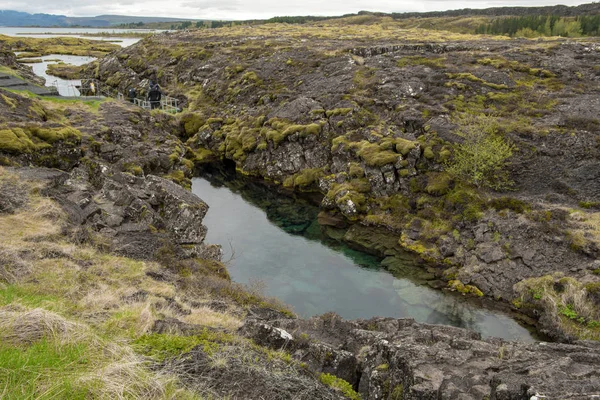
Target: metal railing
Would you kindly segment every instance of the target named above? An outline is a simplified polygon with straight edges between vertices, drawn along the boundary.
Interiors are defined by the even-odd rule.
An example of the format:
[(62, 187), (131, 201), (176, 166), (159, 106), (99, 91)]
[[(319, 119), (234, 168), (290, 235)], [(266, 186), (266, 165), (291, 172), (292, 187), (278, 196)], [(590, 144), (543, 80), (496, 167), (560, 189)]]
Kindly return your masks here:
[(160, 102), (152, 102), (145, 99), (137, 98), (131, 99), (111, 87), (96, 79), (82, 79), (79, 91), (82, 97), (95, 97), (99, 96), (110, 97), (123, 101), (129, 101), (135, 105), (144, 109), (150, 110), (157, 109), (170, 113), (176, 113), (181, 111), (178, 106), (178, 99), (168, 96), (162, 96)]

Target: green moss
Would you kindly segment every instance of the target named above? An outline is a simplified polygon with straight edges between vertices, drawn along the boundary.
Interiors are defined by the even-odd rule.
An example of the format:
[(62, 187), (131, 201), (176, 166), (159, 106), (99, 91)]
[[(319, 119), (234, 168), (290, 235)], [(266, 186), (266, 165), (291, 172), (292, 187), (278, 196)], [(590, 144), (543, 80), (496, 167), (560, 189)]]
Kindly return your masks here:
[(391, 394), (390, 395), (389, 400), (403, 400), (404, 398), (404, 388), (402, 384), (400, 384), (395, 386)]
[(265, 141), (263, 140), (259, 142), (256, 148), (257, 151), (263, 151), (267, 149), (268, 147), (268, 143)]
[(0, 94), (0, 97), (4, 103), (8, 105), (11, 109), (15, 109), (17, 105), (17, 101), (8, 97), (3, 94)]
[(333, 375), (326, 373), (322, 373), (319, 377), (320, 382), (336, 390), (341, 392), (346, 398), (353, 400), (360, 400), (361, 396), (353, 389), (351, 384), (344, 380)]
[(58, 141), (63, 141), (70, 144), (78, 144), (81, 139), (81, 132), (75, 128), (67, 127), (47, 128), (35, 125), (31, 125), (24, 128), (17, 127), (9, 129), (0, 130), (0, 151), (16, 154), (27, 153), (47, 148)]
[(450, 150), (446, 148), (443, 148), (439, 153), (439, 159), (441, 162), (445, 162), (449, 160), (450, 159), (452, 154)]
[(10, 129), (4, 129), (0, 130), (0, 151), (19, 154), (29, 152), (36, 148), (36, 147), (27, 134), (20, 128), (14, 128)]
[(298, 134), (302, 137), (306, 137), (310, 135), (318, 135), (321, 131), (322, 128), (320, 124), (313, 123), (307, 125), (291, 124), (286, 120), (274, 118), (265, 123), (271, 127), (262, 127), (260, 131), (262, 137), (273, 142), (277, 146), (289, 136), (294, 134)]
[(254, 71), (250, 71), (243, 74), (242, 78), (242, 82), (245, 83), (262, 84), (262, 81)]
[(325, 175), (322, 168), (315, 168), (311, 169), (307, 169), (303, 170), (293, 178), (293, 186), (301, 188), (307, 188), (316, 182)]
[(210, 117), (206, 122), (206, 124), (210, 125), (215, 124), (219, 124), (223, 123), (224, 119), (219, 117)]
[[(592, 282), (585, 284), (585, 286), (584, 287), (588, 294), (596, 295), (600, 295), (600, 282)], [(600, 268), (596, 270), (593, 272), (596, 274), (600, 274)]]
[(191, 186), (191, 182), (185, 175), (183, 171), (179, 170), (174, 170), (164, 177), (171, 180), (176, 183), (186, 188), (190, 188)]
[(425, 188), (426, 192), (432, 195), (440, 196), (446, 194), (450, 189), (453, 180), (450, 174), (443, 172), (432, 172), (427, 174), (427, 185)]
[(424, 150), (423, 154), (426, 159), (431, 160), (435, 158), (435, 155), (432, 148), (430, 147), (426, 147)]
[(593, 208), (600, 208), (600, 202), (586, 201), (580, 201), (578, 205), (582, 208), (588, 209)]
[(180, 116), (179, 120), (183, 127), (185, 134), (185, 138), (190, 137), (197, 133), (200, 128), (206, 123), (205, 119), (200, 115), (196, 113), (190, 113), (185, 113)]
[(418, 143), (404, 139), (400, 138), (396, 138), (394, 142), (395, 144), (396, 151), (405, 156), (411, 151), (417, 147)]
[(353, 178), (363, 178), (365, 175), (364, 169), (357, 163), (350, 163), (349, 166), (349, 176)]
[(452, 280), (448, 282), (448, 287), (459, 292), (463, 294), (472, 295), (478, 297), (483, 297), (483, 293), (475, 286), (469, 285), (465, 285), (459, 280)]
[(188, 149), (191, 153), (191, 158), (194, 163), (202, 164), (209, 163), (216, 160), (216, 156), (211, 150), (201, 147), (194, 150)]
[(28, 129), (32, 135), (37, 137), (48, 143), (52, 144), (58, 141), (75, 142), (80, 142), (81, 138), (81, 132), (76, 129), (71, 127), (53, 128), (47, 128), (39, 126), (29, 126)]
[(326, 114), (327, 119), (328, 118), (336, 116), (344, 116), (352, 112), (354, 110), (351, 108), (335, 108), (337, 109), (327, 110), (325, 114)]
[(321, 126), (322, 125), (313, 123), (306, 126), (303, 131), (304, 135), (318, 135), (321, 131)]
[(155, 333), (143, 335), (136, 339), (133, 343), (133, 348), (138, 352), (159, 361), (163, 361), (170, 358), (174, 358), (186, 353), (197, 347), (207, 354), (212, 354), (218, 350), (222, 344), (232, 343), (234, 339), (232, 336), (221, 332), (214, 332), (204, 329), (200, 334), (191, 336), (186, 336), (167, 334), (159, 334)]
[(365, 140), (358, 142), (353, 142), (349, 143), (350, 148), (354, 149), (359, 157), (369, 166), (374, 167), (381, 167), (387, 164), (391, 164), (395, 163), (399, 160), (400, 156), (399, 154), (388, 150), (382, 150), (382, 147), (385, 147), (386, 143), (371, 143)]
[(505, 196), (503, 197), (495, 198), (489, 201), (489, 205), (493, 208), (499, 211), (506, 209), (511, 210), (517, 213), (523, 213), (531, 211), (531, 205), (525, 201)]
[(470, 73), (446, 73), (447, 77), (451, 79), (466, 80), (484, 85), (497, 90), (508, 89), (508, 86), (501, 84), (497, 84), (489, 82), (477, 77)]

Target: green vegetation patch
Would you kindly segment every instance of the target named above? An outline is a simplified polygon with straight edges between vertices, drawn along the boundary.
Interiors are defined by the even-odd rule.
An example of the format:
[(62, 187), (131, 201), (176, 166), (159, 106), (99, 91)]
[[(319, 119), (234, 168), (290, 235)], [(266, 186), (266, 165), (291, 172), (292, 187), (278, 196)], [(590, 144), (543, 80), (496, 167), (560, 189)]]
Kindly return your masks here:
[(29, 346), (12, 346), (4, 342), (0, 342), (0, 382), (2, 382), (3, 399), (49, 398), (87, 399), (89, 394), (89, 388), (74, 377), (91, 368), (92, 361), (91, 354), (94, 354), (94, 349), (85, 344), (58, 345), (52, 341), (42, 340)]
[(353, 389), (351, 384), (344, 380), (333, 375), (326, 373), (322, 373), (319, 377), (320, 382), (336, 390), (341, 392), (346, 398), (353, 400), (360, 400), (361, 396)]
[(515, 289), (520, 296), (512, 303), (519, 308), (531, 308), (541, 310), (552, 316), (555, 322), (560, 326), (561, 330), (582, 340), (600, 340), (600, 312), (598, 306), (600, 302), (600, 282), (584, 284), (573, 278), (565, 277), (561, 273), (523, 280), (515, 285)]
[(446, 74), (449, 79), (462, 80), (468, 80), (468, 81), (481, 84), (497, 90), (508, 89), (508, 86), (501, 84), (497, 84), (486, 81), (476, 76), (471, 73), (448, 73)]
[(431, 172), (427, 174), (427, 185), (425, 188), (426, 192), (432, 195), (440, 196), (446, 194), (450, 190), (453, 179), (451, 175), (447, 173), (443, 172)]
[(191, 336), (185, 336), (169, 334), (159, 334), (155, 333), (143, 335), (137, 338), (133, 343), (134, 349), (140, 353), (159, 361), (163, 361), (166, 359), (178, 357), (189, 352), (198, 346), (206, 353), (211, 354), (218, 350), (220, 346), (225, 343), (232, 343), (234, 340), (234, 336), (220, 332), (212, 332), (205, 328), (200, 334)]
[(321, 177), (326, 176), (322, 168), (313, 168), (311, 169), (305, 169), (298, 173), (290, 177), (284, 181), (284, 186), (289, 187), (293, 187), (302, 189), (306, 189), (318, 182)]
[(48, 143), (52, 144), (58, 141), (62, 141), (70, 143), (79, 143), (81, 140), (81, 132), (76, 129), (71, 127), (51, 128), (47, 128), (40, 126), (29, 126), (28, 129), (31, 134), (32, 135)]
[(336, 137), (332, 142), (332, 151), (336, 151), (342, 146), (353, 150), (369, 167), (381, 167), (387, 164), (394, 164), (400, 160), (419, 145), (418, 143), (401, 138), (386, 137), (375, 143), (372, 143), (366, 140), (356, 141), (350, 141), (346, 135)]
[(447, 171), (454, 176), (478, 187), (485, 187), (500, 190), (508, 188), (512, 185), (507, 168), (508, 162), (516, 148), (512, 143), (499, 134), (496, 122), (493, 118), (480, 116), (459, 121), (460, 126), (456, 134), (464, 138), (464, 142), (454, 145), (454, 157), (447, 164)]
[(448, 287), (459, 292), (460, 293), (477, 297), (483, 297), (483, 294), (480, 289), (479, 290), (476, 286), (470, 285), (465, 285), (459, 280), (452, 280), (448, 282)]
[(203, 125), (205, 124), (206, 120), (198, 113), (187, 112), (180, 115), (179, 118), (180, 123), (182, 124), (186, 139), (196, 134)]
[(81, 74), (83, 69), (82, 66), (77, 66), (60, 62), (62, 63), (50, 64), (47, 67), (46, 73), (49, 75), (71, 80), (77, 79), (81, 79)]
[(365, 140), (362, 141), (350, 143), (350, 148), (354, 149), (356, 153), (368, 166), (375, 167), (381, 167), (387, 164), (393, 164), (401, 159), (401, 155), (393, 151), (381, 149), (386, 147), (384, 143), (371, 143)]
[(493, 208), (499, 211), (508, 209), (517, 213), (525, 213), (531, 211), (531, 205), (524, 201), (514, 198), (506, 196), (495, 198), (489, 201), (489, 205)]
[(354, 110), (351, 108), (338, 108), (334, 109), (328, 110), (325, 113), (327, 117), (328, 118), (338, 116), (345, 116), (352, 112)]
[(523, 64), (517, 61), (510, 61), (506, 59), (502, 58), (485, 58), (477, 60), (477, 63), (481, 65), (489, 65), (494, 67), (498, 69), (509, 69), (514, 71), (521, 72), (534, 76), (546, 78), (554, 78), (555, 74), (550, 71), (538, 68), (533, 68), (526, 64)]

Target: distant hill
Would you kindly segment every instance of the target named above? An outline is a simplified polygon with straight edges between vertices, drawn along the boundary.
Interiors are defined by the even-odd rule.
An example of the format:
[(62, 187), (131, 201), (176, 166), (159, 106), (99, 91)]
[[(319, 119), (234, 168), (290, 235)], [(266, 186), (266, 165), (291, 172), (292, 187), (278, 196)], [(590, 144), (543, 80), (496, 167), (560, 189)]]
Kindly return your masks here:
[[(521, 16), (544, 15), (554, 15), (564, 17), (570, 17), (600, 13), (600, 3), (595, 2), (574, 6), (569, 6), (561, 5), (537, 7), (497, 7), (482, 9), (464, 9), (417, 13), (419, 12), (401, 13), (395, 13), (387, 14), (396, 19), (411, 18), (449, 17), (468, 16)], [(369, 12), (360, 12), (360, 14)]]
[(196, 21), (189, 19), (183, 19), (159, 17), (143, 17), (115, 15), (102, 15), (94, 17), (68, 17), (63, 15), (41, 14), (32, 14), (10, 10), (0, 10), (0, 26), (61, 26), (65, 27), (72, 26), (109, 27), (123, 24), (136, 23), (177, 22), (184, 20)]

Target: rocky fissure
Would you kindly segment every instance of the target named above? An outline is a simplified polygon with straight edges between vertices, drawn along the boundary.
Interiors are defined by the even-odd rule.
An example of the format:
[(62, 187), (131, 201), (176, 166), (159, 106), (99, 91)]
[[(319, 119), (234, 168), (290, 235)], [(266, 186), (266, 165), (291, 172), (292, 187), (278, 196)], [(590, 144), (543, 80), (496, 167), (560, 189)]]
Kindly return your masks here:
[[(61, 233), (74, 243), (92, 245), (108, 253), (161, 263), (165, 270), (145, 272), (145, 276), (158, 283), (175, 285), (183, 299), (160, 293), (152, 306), (176, 316), (155, 320), (147, 332), (198, 337), (199, 343), (170, 362), (156, 363), (157, 369), (177, 365), (183, 381), (197, 391), (208, 385), (214, 395), (254, 398), (343, 398), (329, 374), (346, 381), (365, 399), (483, 399), (594, 398), (600, 395), (599, 349), (597, 340), (598, 248), (592, 225), (595, 207), (598, 124), (584, 108), (598, 98), (597, 77), (592, 64), (600, 55), (582, 43), (564, 43), (527, 54), (527, 65), (503, 43), (489, 42), (476, 57), (463, 51), (461, 43), (444, 47), (444, 60), (438, 58), (437, 45), (413, 48), (373, 46), (356, 60), (346, 50), (360, 47), (362, 41), (310, 37), (319, 44), (311, 48), (300, 39), (267, 33), (244, 39), (187, 33), (158, 35), (98, 61), (97, 77), (122, 88), (155, 79), (190, 105), (186, 117), (174, 118), (111, 101), (91, 105), (51, 103), (9, 92), (2, 92), (0, 158), (7, 170), (25, 180), (44, 182), (42, 194), (58, 202), (70, 220)], [(396, 247), (414, 251), (433, 263), (431, 280), (467, 294), (502, 300), (538, 320), (544, 333), (572, 344), (546, 343), (524, 344), (484, 338), (468, 330), (387, 318), (346, 321), (331, 313), (305, 321), (273, 309), (261, 299), (227, 282), (219, 247), (205, 244), (206, 228), (201, 224), (209, 205), (185, 189), (195, 165), (224, 159), (234, 162), (239, 172), (255, 175), (296, 190), (320, 190), (324, 196), (319, 221), (347, 241), (393, 259)], [(516, 190), (511, 197), (466, 186), (444, 171), (457, 139), (453, 111), (495, 108), (502, 123), (499, 129), (519, 146), (519, 159), (510, 167)], [(196, 301), (211, 312), (243, 304), (244, 325), (236, 332), (250, 343), (199, 323), (181, 322), (195, 307)], [(9, 213), (27, 204), (26, 196), (9, 183), (10, 195), (0, 194), (0, 212)], [(510, 126), (508, 120), (515, 115), (513, 105), (531, 106), (521, 127)], [(120, 298), (124, 302), (145, 301), (150, 291), (140, 289)], [(574, 53), (580, 64), (559, 63), (546, 72), (551, 59), (568, 59)], [(175, 55), (182, 43), (200, 45)], [(212, 295), (226, 296), (230, 304), (209, 300)], [(187, 92), (175, 93), (179, 82), (190, 85)], [(539, 89), (549, 98), (532, 98)]]
[[(437, 38), (431, 30), (429, 44), (405, 29), (370, 35), (369, 30), (379, 26), (376, 17), (370, 25), (346, 26), (339, 23), (321, 23), (287, 31), (283, 27), (232, 29), (225, 34), (192, 32), (154, 37), (99, 61), (96, 76), (122, 87), (143, 83), (152, 76), (190, 106), (182, 121), (182, 133), (191, 151), (187, 154), (198, 164), (224, 159), (234, 162), (241, 173), (258, 176), (296, 190), (322, 192), (322, 210), (356, 224), (387, 229), (400, 245), (443, 267), (434, 278), (445, 280), (452, 289), (468, 287), (467, 294), (482, 294), (515, 306), (530, 301), (514, 286), (528, 279), (556, 275), (554, 279), (573, 278), (585, 286), (599, 283), (594, 264), (600, 245), (594, 226), (598, 180), (598, 121), (593, 111), (598, 100), (597, 44), (593, 39), (580, 43), (558, 40), (544, 44), (521, 39), (508, 41), (466, 36), (453, 41)], [(461, 118), (472, 119), (491, 115), (495, 132), (516, 146), (516, 153), (507, 167), (513, 189), (504, 193), (468, 186), (446, 172), (457, 144), (463, 143)], [(554, 324), (540, 327), (550, 335), (563, 340), (579, 336)], [(139, 65), (139, 58), (150, 53), (154, 54), (148, 65)], [(533, 301), (536, 314), (545, 312), (545, 306)], [(185, 45), (187, 52), (172, 50)]]

